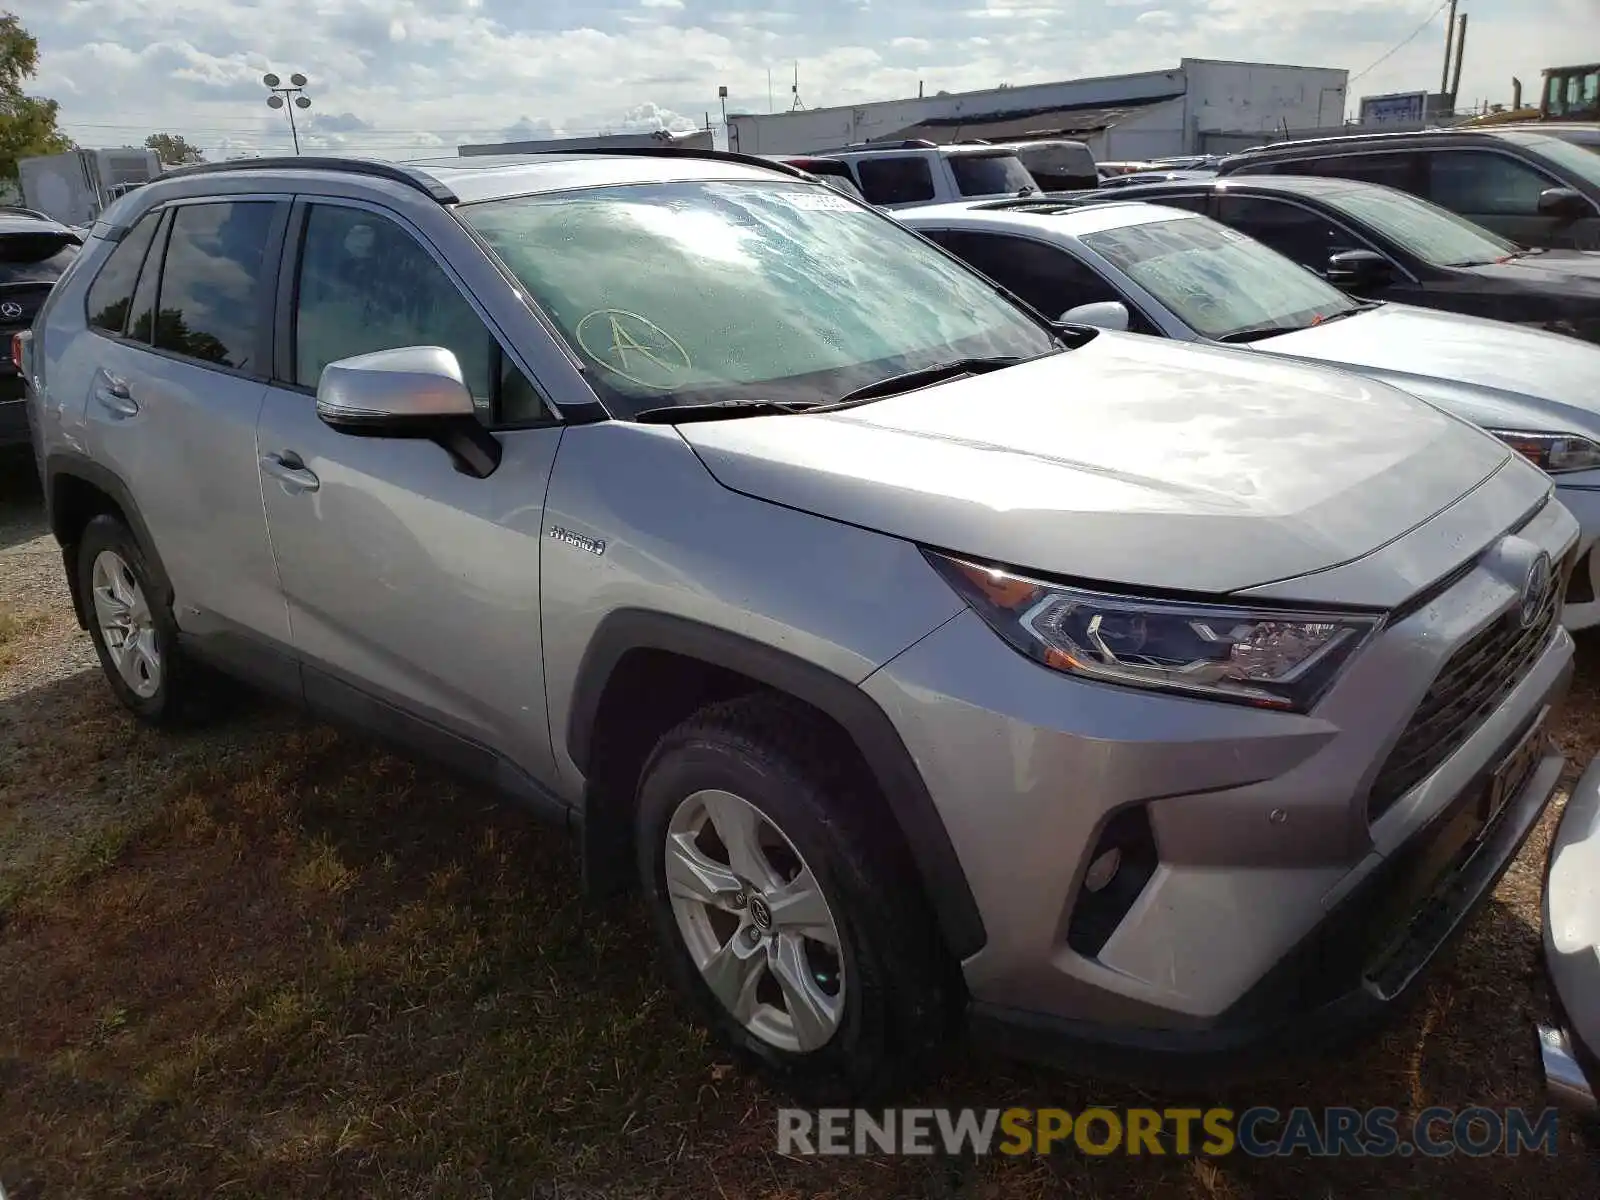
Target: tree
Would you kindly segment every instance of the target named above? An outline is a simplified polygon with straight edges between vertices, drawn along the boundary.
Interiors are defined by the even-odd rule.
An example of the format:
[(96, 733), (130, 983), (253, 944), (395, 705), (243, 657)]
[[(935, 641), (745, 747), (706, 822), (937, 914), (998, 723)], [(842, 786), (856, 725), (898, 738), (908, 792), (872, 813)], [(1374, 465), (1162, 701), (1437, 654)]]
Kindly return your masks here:
[(161, 163), (166, 166), (179, 166), (203, 161), (201, 151), (187, 142), (183, 136), (164, 133), (156, 133), (148, 136), (144, 143), (145, 147), (156, 152)]
[(53, 100), (27, 96), (23, 91), (23, 84), (37, 73), (38, 43), (13, 13), (0, 14), (0, 179), (15, 181), (17, 177), (17, 161), (21, 158), (62, 152), (74, 148), (74, 143), (58, 127), (58, 104)]

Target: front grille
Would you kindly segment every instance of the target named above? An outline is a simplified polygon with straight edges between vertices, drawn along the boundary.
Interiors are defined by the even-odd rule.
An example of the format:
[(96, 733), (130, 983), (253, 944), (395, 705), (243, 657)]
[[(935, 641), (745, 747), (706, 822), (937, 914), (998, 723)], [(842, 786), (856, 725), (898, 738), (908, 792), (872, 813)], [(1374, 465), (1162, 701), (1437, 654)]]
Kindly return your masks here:
[[(38, 311), (51, 291), (52, 284), (44, 282), (0, 285), (0, 327), (11, 329), (30, 327)], [(12, 311), (10, 305), (14, 305), (21, 311)]]
[(1528, 671), (1553, 634), (1559, 614), (1566, 572), (1559, 572), (1534, 620), (1524, 628), (1516, 611), (1502, 617), (1459, 648), (1445, 664), (1378, 773), (1367, 799), (1368, 821), (1375, 820), (1452, 755), (1471, 736)]

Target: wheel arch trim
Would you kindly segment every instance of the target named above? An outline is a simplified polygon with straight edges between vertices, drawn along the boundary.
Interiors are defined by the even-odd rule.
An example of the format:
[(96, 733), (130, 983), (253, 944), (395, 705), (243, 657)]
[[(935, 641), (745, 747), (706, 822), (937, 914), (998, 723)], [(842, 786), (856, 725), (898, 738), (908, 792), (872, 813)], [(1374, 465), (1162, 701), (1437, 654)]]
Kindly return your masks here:
[(81, 626), (86, 627), (87, 613), (77, 585), (76, 566), (67, 558), (74, 545), (64, 527), (57, 501), (58, 490), (63, 480), (73, 479), (93, 487), (110, 498), (117, 506), (146, 557), (146, 564), (160, 593), (159, 600), (170, 605), (173, 599), (173, 587), (153, 538), (130, 489), (122, 479), (103, 465), (77, 451), (55, 451), (45, 459), (44, 486), (47, 519), (51, 530), (62, 550), (75, 610)]
[(627, 654), (639, 650), (660, 651), (728, 669), (812, 706), (835, 722), (851, 740), (867, 765), (908, 850), (948, 949), (958, 961), (975, 955), (988, 941), (981, 914), (944, 823), (916, 765), (894, 725), (883, 709), (854, 683), (794, 655), (736, 633), (672, 615), (647, 610), (620, 609), (603, 616), (582, 657), (574, 685), (566, 730), (566, 748), (573, 762), (586, 777), (591, 773), (595, 722), (611, 676)]

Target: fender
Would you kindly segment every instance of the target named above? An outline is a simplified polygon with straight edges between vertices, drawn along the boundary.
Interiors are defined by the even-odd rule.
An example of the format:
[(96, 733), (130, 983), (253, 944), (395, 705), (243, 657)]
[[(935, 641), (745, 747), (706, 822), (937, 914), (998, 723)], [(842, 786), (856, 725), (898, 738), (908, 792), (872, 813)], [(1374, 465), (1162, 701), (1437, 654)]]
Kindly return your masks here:
[(129, 488), (121, 478), (99, 463), (75, 451), (54, 451), (45, 458), (44, 487), (47, 519), (61, 549), (75, 611), (80, 627), (87, 628), (86, 599), (78, 594), (76, 564), (73, 558), (75, 544), (66, 526), (66, 515), (60, 511), (56, 501), (59, 484), (66, 479), (75, 479), (92, 486), (111, 498), (118, 507), (139, 542), (161, 601), (170, 605), (173, 600), (173, 588), (153, 538)]
[(629, 651), (645, 649), (671, 653), (734, 671), (813, 706), (833, 719), (848, 735), (867, 764), (906, 843), (949, 951), (960, 961), (981, 950), (987, 939), (981, 915), (952, 843), (920, 773), (893, 724), (877, 703), (852, 682), (784, 651), (731, 632), (675, 616), (644, 610), (622, 609), (603, 617), (580, 663), (566, 732), (567, 752), (582, 773), (589, 776), (593, 727), (606, 686), (616, 666)]

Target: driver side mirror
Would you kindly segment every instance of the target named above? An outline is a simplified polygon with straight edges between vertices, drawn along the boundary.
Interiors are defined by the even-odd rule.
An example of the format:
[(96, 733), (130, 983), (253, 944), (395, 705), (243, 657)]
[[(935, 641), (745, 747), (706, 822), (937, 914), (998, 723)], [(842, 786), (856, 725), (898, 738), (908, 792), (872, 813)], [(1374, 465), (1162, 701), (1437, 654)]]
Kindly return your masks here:
[(1370, 250), (1347, 250), (1330, 255), (1325, 276), (1328, 282), (1344, 290), (1353, 291), (1386, 285), (1393, 280), (1393, 265), (1382, 255)]
[(375, 352), (331, 362), (324, 368), (317, 388), (316, 407), (319, 418), (331, 428), (350, 436), (425, 439), (437, 443), (450, 454), (457, 470), (484, 479), (499, 466), (502, 445), (480, 422), (454, 352), (439, 346), (413, 346)]
[(1537, 210), (1540, 215), (1569, 220), (1578, 220), (1594, 214), (1593, 206), (1581, 193), (1574, 189), (1565, 187), (1552, 187), (1542, 191), (1537, 202)]
[(1078, 305), (1062, 313), (1057, 323), (1083, 325), (1119, 332), (1127, 332), (1130, 327), (1130, 314), (1127, 306), (1118, 301), (1105, 301)]

